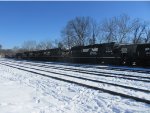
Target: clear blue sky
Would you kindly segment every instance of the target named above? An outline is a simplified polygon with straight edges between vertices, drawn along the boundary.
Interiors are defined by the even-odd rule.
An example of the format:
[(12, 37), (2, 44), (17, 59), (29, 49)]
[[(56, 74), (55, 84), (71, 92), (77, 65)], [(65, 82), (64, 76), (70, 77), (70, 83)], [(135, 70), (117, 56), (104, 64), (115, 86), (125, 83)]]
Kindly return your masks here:
[(77, 16), (90, 16), (98, 21), (114, 16), (118, 16), (123, 13), (127, 14), (133, 18), (140, 18), (147, 21), (150, 21), (150, 2), (80, 2), (82, 1), (76, 2), (54, 2), (48, 1), (50, 2), (0, 2), (0, 44), (2, 44), (4, 49), (5, 48), (11, 48), (15, 46), (21, 46), (21, 44), (25, 41), (32, 40), (36, 40), (37, 42), (43, 40), (53, 40), (58, 39), (59, 41), (60, 36), (60, 32), (62, 29), (70, 19), (72, 19)]

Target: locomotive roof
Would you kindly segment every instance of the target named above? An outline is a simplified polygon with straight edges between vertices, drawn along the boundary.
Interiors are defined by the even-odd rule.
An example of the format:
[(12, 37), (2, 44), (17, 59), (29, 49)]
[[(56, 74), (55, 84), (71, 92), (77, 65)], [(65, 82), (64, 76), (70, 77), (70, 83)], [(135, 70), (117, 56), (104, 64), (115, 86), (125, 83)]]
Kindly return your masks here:
[(75, 49), (88, 48), (93, 48), (101, 46), (112, 45), (116, 44), (113, 42), (111, 43), (107, 43), (97, 44), (84, 46), (76, 46), (71, 48), (71, 49)]
[(53, 48), (51, 49), (41, 50), (29, 51), (23, 52), (26, 53), (30, 53), (43, 52), (55, 50), (63, 50), (60, 48)]

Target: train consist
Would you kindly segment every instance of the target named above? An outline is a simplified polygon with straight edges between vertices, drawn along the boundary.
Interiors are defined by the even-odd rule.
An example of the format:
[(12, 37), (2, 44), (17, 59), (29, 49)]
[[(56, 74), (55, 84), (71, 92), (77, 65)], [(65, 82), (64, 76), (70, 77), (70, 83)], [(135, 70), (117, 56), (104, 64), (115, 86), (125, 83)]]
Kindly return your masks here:
[(99, 44), (84, 46), (79, 46), (73, 47), (69, 50), (58, 48), (50, 49), (46, 50), (34, 51), (30, 51), (22, 53), (17, 53), (15, 57), (19, 59), (34, 60), (38, 60), (57, 61), (64, 62), (83, 63), (87, 63), (92, 64), (96, 63), (101, 64), (105, 64), (124, 65), (135, 65), (146, 66), (150, 66), (150, 43), (148, 44), (124, 44), (106, 43), (102, 43), (104, 44)]

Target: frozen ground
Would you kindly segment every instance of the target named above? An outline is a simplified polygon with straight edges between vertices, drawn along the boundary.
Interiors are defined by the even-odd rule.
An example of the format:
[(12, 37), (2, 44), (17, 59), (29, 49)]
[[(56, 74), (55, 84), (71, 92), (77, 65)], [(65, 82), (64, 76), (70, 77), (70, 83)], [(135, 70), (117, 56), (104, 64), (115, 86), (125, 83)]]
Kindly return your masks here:
[[(0, 113), (150, 113), (150, 105), (125, 98), (119, 96), (115, 96), (110, 94), (99, 91), (94, 90), (83, 87), (73, 84), (60, 81), (49, 78), (43, 77), (42, 76), (31, 73), (13, 68), (6, 66), (0, 64)], [(148, 83), (146, 87), (150, 86)], [(73, 75), (74, 73), (69, 72)], [(143, 87), (145, 86), (142, 83)], [(133, 74), (133, 72), (130, 73)], [(148, 76), (150, 75), (145, 75)]]

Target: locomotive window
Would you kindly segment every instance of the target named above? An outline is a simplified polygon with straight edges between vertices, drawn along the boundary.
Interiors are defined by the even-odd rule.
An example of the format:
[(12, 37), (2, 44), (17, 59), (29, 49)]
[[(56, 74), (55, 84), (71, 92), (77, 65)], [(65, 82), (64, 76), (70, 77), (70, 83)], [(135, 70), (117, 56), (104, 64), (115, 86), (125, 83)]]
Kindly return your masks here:
[(88, 49), (83, 49), (82, 52), (88, 52), (90, 50)]
[(150, 55), (150, 48), (145, 48), (145, 53), (146, 55)]
[(121, 48), (121, 53), (127, 53), (127, 48)]
[(106, 51), (104, 52), (108, 53), (112, 53), (112, 49), (110, 47), (106, 47)]
[(50, 52), (47, 52), (47, 55), (50, 55)]
[(145, 48), (145, 51), (150, 51), (150, 48)]
[(46, 52), (44, 52), (44, 55), (46, 55)]
[(93, 51), (97, 52), (98, 50), (98, 48), (92, 48), (92, 52)]

